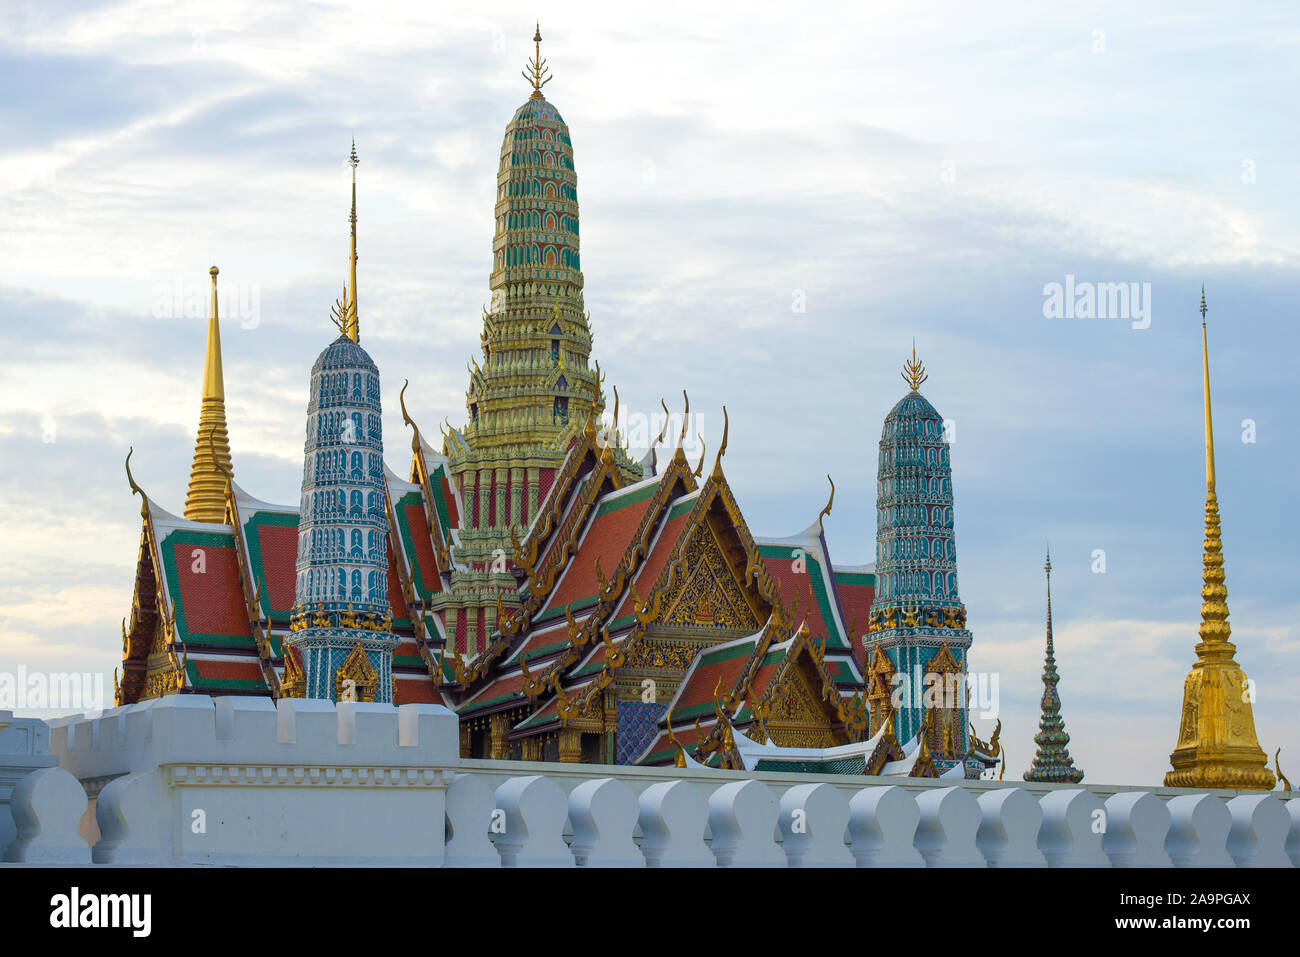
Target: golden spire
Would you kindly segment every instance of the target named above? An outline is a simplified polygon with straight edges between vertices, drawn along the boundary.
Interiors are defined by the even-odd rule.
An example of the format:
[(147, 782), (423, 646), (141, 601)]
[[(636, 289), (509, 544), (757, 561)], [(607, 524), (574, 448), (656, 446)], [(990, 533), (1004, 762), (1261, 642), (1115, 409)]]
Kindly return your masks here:
[(215, 265), (209, 270), (211, 278), (210, 311), (203, 382), (201, 411), (193, 461), (183, 516), (188, 520), (212, 523), (223, 523), (225, 519), (225, 499), (226, 475), (232, 468), (224, 405), (224, 387), (218, 313), (217, 277), (220, 270)]
[(352, 341), (359, 342), (359, 330), (357, 304), (357, 223), (356, 200), (356, 168), (359, 162), (355, 147), (355, 137), (353, 137), (349, 163), (352, 168), (352, 200), (350, 216), (351, 238), (350, 265), (350, 287), (348, 295), (348, 312), (346, 333)]
[(527, 67), (521, 74), (534, 86), (530, 99), (544, 99), (542, 88), (551, 78), (547, 69), (547, 62), (540, 57), (540, 45), (541, 39), (539, 22), (534, 36), (535, 52), (534, 59), (528, 62)]
[(1207, 311), (1203, 288), (1201, 301), (1203, 354), (1203, 383), (1206, 451), (1206, 496), (1200, 641), (1195, 647), (1197, 659), (1185, 682), (1183, 708), (1178, 743), (1170, 758), (1173, 769), (1165, 775), (1165, 786), (1270, 790), (1276, 782), (1257, 740), (1253, 718), (1252, 687), (1235, 659), (1235, 647), (1231, 642), (1219, 513), (1216, 496), (1208, 360), (1208, 342), (1205, 318)]
[(915, 340), (913, 340), (912, 357), (911, 361), (905, 363), (904, 371), (901, 375), (905, 382), (909, 384), (912, 391), (918, 391), (921, 384), (928, 379), (923, 364), (916, 359)]

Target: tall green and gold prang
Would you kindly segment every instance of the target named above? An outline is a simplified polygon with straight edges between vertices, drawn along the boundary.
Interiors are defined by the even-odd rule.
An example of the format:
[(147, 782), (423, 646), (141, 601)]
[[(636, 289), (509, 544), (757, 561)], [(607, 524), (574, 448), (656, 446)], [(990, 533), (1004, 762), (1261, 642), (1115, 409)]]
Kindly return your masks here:
[[(498, 598), (508, 610), (518, 606), (518, 583), (505, 564), (513, 555), (512, 534), (522, 539), (563, 462), (570, 439), (605, 408), (601, 374), (589, 365), (593, 337), (584, 307), (579, 251), (579, 215), (571, 138), (566, 123), (541, 90), (551, 78), (540, 53), (540, 28), (534, 35), (535, 55), (524, 74), (533, 91), (505, 128), (498, 172), (490, 307), (483, 312), (482, 364), (473, 359), (466, 397), (468, 421), (463, 430), (451, 430), (444, 447), (464, 503), (451, 590), (445, 599), (449, 640), (472, 657), (483, 649), (495, 628)], [(630, 479), (642, 474), (621, 449), (614, 449), (615, 459)]]
[(1178, 743), (1170, 758), (1172, 770), (1166, 773), (1163, 784), (1170, 787), (1220, 788), (1270, 790), (1276, 782), (1256, 737), (1248, 678), (1235, 660), (1235, 646), (1228, 640), (1231, 634), (1216, 489), (1208, 361), (1208, 344), (1205, 321), (1207, 310), (1203, 288), (1201, 297), (1207, 497), (1206, 501), (1200, 641), (1196, 646), (1197, 659), (1185, 682), (1183, 707)]

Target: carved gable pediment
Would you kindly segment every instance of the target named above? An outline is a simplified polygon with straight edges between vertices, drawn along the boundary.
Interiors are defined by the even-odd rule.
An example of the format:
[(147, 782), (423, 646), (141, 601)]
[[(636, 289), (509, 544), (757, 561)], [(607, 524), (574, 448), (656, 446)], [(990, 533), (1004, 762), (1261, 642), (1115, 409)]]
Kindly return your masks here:
[(779, 672), (755, 709), (756, 713), (761, 713), (765, 732), (778, 746), (792, 747), (825, 748), (849, 743), (843, 723), (834, 704), (825, 700), (823, 693), (824, 681), (809, 657), (811, 653), (806, 646), (793, 649), (794, 660)]
[(736, 576), (723, 554), (714, 536), (706, 524), (700, 524), (694, 530), (684, 551), (683, 562), (686, 574), (668, 595), (664, 603), (666, 610), (659, 620), (664, 624), (692, 627), (758, 631), (763, 624), (756, 616)]
[(364, 650), (359, 640), (336, 673), (335, 678), (336, 698), (341, 701), (350, 700), (364, 702), (374, 702), (378, 683), (378, 674)]

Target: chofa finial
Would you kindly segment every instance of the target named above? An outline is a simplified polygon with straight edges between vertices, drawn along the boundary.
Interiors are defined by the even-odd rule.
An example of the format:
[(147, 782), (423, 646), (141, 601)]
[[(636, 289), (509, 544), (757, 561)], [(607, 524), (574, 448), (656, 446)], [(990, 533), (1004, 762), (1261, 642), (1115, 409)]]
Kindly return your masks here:
[(817, 517), (817, 522), (819, 531), (824, 531), (823, 523), (823, 519), (830, 514), (833, 506), (835, 488), (832, 477), (828, 473), (827, 478), (830, 485), (830, 491), (828, 501)]

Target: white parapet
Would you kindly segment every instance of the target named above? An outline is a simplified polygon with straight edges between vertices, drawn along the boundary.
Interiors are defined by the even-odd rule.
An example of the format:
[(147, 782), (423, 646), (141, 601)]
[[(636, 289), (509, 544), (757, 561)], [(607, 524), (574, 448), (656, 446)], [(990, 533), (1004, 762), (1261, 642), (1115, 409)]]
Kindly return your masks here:
[(71, 774), (57, 767), (48, 767), (31, 772), (13, 789), (12, 810), (18, 836), (10, 843), (3, 860), (14, 863), (58, 865), (81, 865), (91, 863), (90, 847), (78, 832), (78, 824), (87, 806), (87, 799), (83, 788)]
[[(181, 695), (103, 712), (50, 721), (50, 746), (61, 767), (32, 768), (40, 756), (23, 751), (26, 774), (13, 790), (13, 812), (18, 824), (6, 860), (21, 863), (311, 865), (678, 867), (921, 867), (1270, 867), (1294, 865), (1300, 857), (1300, 803), (1289, 795), (803, 774), (461, 759), (456, 715), (441, 706), (376, 704)], [(89, 793), (98, 832), (91, 847), (77, 832)]]
[(101, 834), (92, 854), (98, 863), (149, 864), (351, 865), (364, 864), (440, 866), (445, 846), (445, 790), (456, 771), (457, 719), (447, 708), (434, 705), (389, 705), (311, 700), (178, 695), (56, 723), (51, 740), (62, 767), (97, 790), (95, 817)]
[(56, 766), (59, 760), (49, 752), (50, 730), (46, 722), (33, 718), (15, 718), (12, 711), (0, 711), (0, 859), (17, 834), (10, 807), (12, 793), (20, 781), (35, 770)]
[(1037, 844), (1044, 815), (1040, 802), (1022, 788), (1007, 788), (983, 792), (978, 798), (981, 820), (976, 835), (976, 843), (990, 867), (1046, 867), (1047, 861)]

